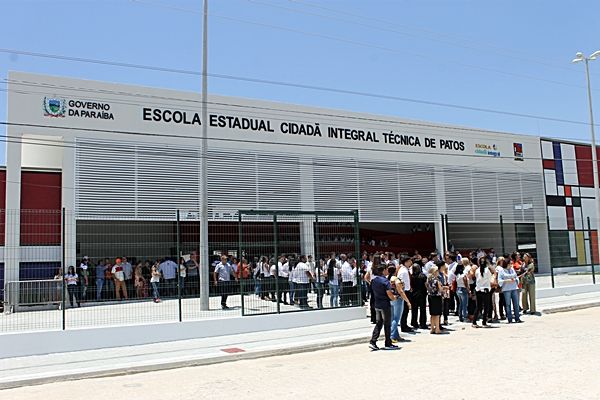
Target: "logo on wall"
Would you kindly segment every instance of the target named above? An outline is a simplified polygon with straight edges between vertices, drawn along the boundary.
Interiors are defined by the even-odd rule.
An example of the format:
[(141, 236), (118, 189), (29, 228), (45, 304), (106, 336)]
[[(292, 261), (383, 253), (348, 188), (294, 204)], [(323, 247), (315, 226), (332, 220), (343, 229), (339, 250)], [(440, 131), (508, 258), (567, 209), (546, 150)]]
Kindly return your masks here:
[(488, 145), (490, 144), (475, 144), (475, 154), (494, 157), (499, 157), (502, 155), (501, 154), (496, 144)]
[(513, 143), (514, 155), (514, 159), (518, 161), (522, 161), (524, 160), (523, 153), (523, 145), (520, 143)]
[(65, 117), (66, 113), (66, 103), (64, 99), (44, 97), (43, 103), (44, 115), (51, 117)]

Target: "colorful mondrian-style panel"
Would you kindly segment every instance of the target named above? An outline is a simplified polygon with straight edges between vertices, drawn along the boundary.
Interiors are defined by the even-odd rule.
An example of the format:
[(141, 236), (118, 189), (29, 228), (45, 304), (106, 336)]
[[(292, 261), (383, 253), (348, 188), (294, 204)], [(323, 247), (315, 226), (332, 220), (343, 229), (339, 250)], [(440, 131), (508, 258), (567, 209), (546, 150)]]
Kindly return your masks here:
[[(597, 223), (591, 146), (542, 139), (541, 144), (543, 169), (552, 261), (556, 265), (582, 265), (599, 262), (597, 243)], [(596, 151), (600, 160), (600, 150)], [(588, 228), (588, 217), (591, 224)], [(593, 252), (593, 261), (591, 256)]]

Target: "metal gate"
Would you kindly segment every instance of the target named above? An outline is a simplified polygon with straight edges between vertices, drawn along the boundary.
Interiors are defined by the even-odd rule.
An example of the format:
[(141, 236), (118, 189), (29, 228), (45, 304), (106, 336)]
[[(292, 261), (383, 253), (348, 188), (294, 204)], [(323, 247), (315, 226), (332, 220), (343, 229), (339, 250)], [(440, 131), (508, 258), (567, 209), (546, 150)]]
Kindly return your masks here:
[[(359, 211), (316, 211), (312, 212), (292, 211), (270, 211), (240, 210), (238, 214), (240, 269), (239, 278), (242, 303), (242, 315), (253, 315), (290, 312), (329, 308), (362, 306), (362, 273), (360, 265)], [(335, 269), (328, 268), (325, 262), (333, 257), (336, 261)]]

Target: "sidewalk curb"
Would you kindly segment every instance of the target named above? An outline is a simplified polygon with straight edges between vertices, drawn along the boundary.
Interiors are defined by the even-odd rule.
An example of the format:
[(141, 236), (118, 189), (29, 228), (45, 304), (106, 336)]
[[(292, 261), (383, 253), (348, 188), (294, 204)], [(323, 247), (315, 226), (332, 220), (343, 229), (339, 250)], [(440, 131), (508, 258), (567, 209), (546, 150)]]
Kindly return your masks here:
[(351, 338), (340, 340), (331, 340), (319, 343), (301, 345), (284, 348), (261, 350), (244, 353), (226, 354), (218, 356), (181, 361), (151, 364), (134, 367), (122, 367), (102, 371), (63, 375), (39, 378), (27, 378), (8, 382), (0, 383), (0, 390), (12, 389), (26, 386), (30, 386), (61, 382), (95, 378), (101, 378), (165, 370), (188, 367), (192, 367), (210, 365), (243, 360), (248, 360), (276, 356), (281, 356), (323, 350), (336, 347), (343, 347), (364, 343), (362, 344), (368, 345), (369, 336), (362, 336), (360, 337)]
[(544, 314), (551, 314), (565, 312), (580, 310), (595, 307), (600, 307), (600, 302), (592, 302), (590, 303), (585, 303), (567, 306), (551, 308), (546, 310), (542, 310), (543, 315)]

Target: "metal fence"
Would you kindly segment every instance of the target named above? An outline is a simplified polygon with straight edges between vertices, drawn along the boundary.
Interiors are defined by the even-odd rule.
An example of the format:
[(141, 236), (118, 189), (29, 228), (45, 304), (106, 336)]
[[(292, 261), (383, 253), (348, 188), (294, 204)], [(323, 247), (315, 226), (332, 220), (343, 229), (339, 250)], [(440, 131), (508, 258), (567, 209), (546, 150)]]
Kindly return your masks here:
[[(59, 329), (182, 321), (326, 308), (330, 308), (329, 289), (325, 292), (324, 282), (318, 282), (325, 301), (317, 303), (316, 286), (306, 287), (308, 307), (296, 301), (305, 293), (303, 283), (294, 288), (294, 282), (284, 284), (278, 263), (269, 264), (269, 273), (274, 266), (273, 285), (268, 285), (266, 276), (255, 273), (262, 256), (271, 261), (286, 256), (286, 268), (294, 267), (301, 256), (312, 256), (311, 268), (315, 268), (316, 262), (330, 252), (347, 253), (349, 261), (358, 254), (358, 216), (357, 212), (339, 213), (301, 213), (269, 212), (257, 213), (241, 212), (208, 224), (209, 252), (209, 265), (200, 265), (199, 255), (200, 229), (199, 213), (173, 211), (173, 216), (161, 218), (127, 217), (78, 218), (71, 212), (4, 210), (7, 230), (19, 228), (18, 241), (8, 239), (4, 246), (4, 267), (7, 279), (0, 286), (3, 290), (3, 312), (0, 316), (0, 332)], [(226, 282), (220, 283), (219, 262), (224, 255), (230, 273)], [(201, 274), (208, 279), (208, 309), (202, 306)], [(352, 290), (357, 294), (361, 288), (360, 280), (356, 280)], [(354, 300), (343, 306), (358, 306), (359, 302)], [(266, 292), (270, 301), (263, 300)]]

